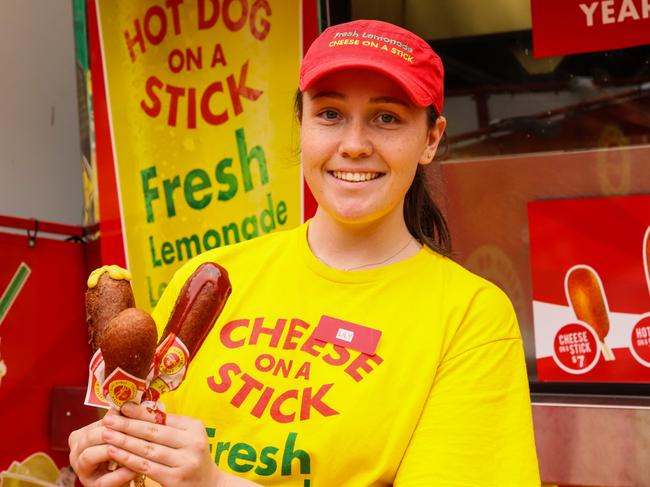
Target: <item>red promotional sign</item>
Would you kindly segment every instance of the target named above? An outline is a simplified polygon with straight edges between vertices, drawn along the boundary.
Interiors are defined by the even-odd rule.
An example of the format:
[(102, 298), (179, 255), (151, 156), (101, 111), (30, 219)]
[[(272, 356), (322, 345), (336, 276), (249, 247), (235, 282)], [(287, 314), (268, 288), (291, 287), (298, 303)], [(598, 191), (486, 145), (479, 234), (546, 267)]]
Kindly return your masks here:
[(529, 204), (530, 250), (533, 287), (533, 306), (538, 377), (543, 381), (612, 382), (650, 383), (650, 270), (649, 266), (650, 240), (650, 195), (533, 202)]
[[(68, 465), (68, 453), (60, 450), (67, 446), (67, 425), (61, 424), (60, 419), (73, 422), (88, 421), (80, 416), (83, 407), (80, 399), (69, 403), (62, 396), (60, 401), (56, 393), (85, 385), (89, 355), (85, 321), (84, 298), (86, 275), (83, 245), (79, 243), (59, 241), (38, 237), (30, 247), (27, 235), (0, 233), (0, 347), (0, 435), (2, 442), (0, 455), (0, 476), (9, 486), (19, 473), (24, 482), (27, 473), (33, 463), (46, 462), (52, 471), (51, 485), (59, 481), (66, 472), (57, 470)], [(18, 467), (12, 462), (21, 462), (29, 458), (28, 465)]]
[(535, 57), (541, 57), (618, 49), (650, 43), (650, 0), (531, 0), (533, 43)]

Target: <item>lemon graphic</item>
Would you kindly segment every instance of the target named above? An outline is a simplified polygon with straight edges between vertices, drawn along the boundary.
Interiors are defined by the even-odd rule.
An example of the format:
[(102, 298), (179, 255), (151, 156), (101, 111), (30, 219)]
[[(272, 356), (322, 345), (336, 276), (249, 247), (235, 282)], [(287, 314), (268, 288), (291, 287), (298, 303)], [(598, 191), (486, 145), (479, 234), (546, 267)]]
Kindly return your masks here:
[(8, 471), (2, 472), (0, 475), (3, 487), (23, 487), (42, 486), (51, 487), (55, 486), (59, 479), (59, 469), (51, 458), (46, 454), (42, 452), (38, 452), (29, 456), (21, 463), (17, 462), (13, 462)]

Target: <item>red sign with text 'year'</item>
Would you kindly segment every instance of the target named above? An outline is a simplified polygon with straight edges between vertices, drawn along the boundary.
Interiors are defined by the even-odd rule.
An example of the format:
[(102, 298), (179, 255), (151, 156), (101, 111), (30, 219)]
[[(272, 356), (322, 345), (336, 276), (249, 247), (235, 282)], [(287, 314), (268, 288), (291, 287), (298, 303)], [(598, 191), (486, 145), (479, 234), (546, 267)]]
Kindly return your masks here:
[(650, 44), (650, 0), (531, 0), (534, 57), (542, 57), (589, 52), (613, 50), (646, 44)]

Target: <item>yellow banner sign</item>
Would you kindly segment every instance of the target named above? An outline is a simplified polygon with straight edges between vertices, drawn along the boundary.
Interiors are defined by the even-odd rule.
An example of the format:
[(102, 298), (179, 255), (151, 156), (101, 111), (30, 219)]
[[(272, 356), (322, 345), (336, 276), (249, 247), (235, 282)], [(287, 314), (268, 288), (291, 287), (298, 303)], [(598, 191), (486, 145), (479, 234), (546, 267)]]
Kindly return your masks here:
[(300, 9), (298, 0), (165, 0), (131, 1), (97, 0), (98, 12), (125, 245), (138, 307), (151, 308), (157, 301), (171, 275), (186, 260), (203, 251), (298, 225), (301, 221), (301, 175), (297, 152), (297, 124), (293, 118), (292, 101), (297, 86), (300, 57)]

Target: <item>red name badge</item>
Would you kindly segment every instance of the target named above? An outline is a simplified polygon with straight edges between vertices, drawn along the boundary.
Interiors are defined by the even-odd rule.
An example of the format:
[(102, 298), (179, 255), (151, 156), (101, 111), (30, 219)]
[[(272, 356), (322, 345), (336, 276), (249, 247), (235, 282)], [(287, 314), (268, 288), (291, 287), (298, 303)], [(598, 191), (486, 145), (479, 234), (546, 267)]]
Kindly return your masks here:
[(326, 342), (331, 343), (362, 352), (369, 355), (374, 355), (379, 341), (381, 337), (381, 331), (364, 326), (329, 316), (323, 315), (320, 320), (314, 334), (314, 338)]

